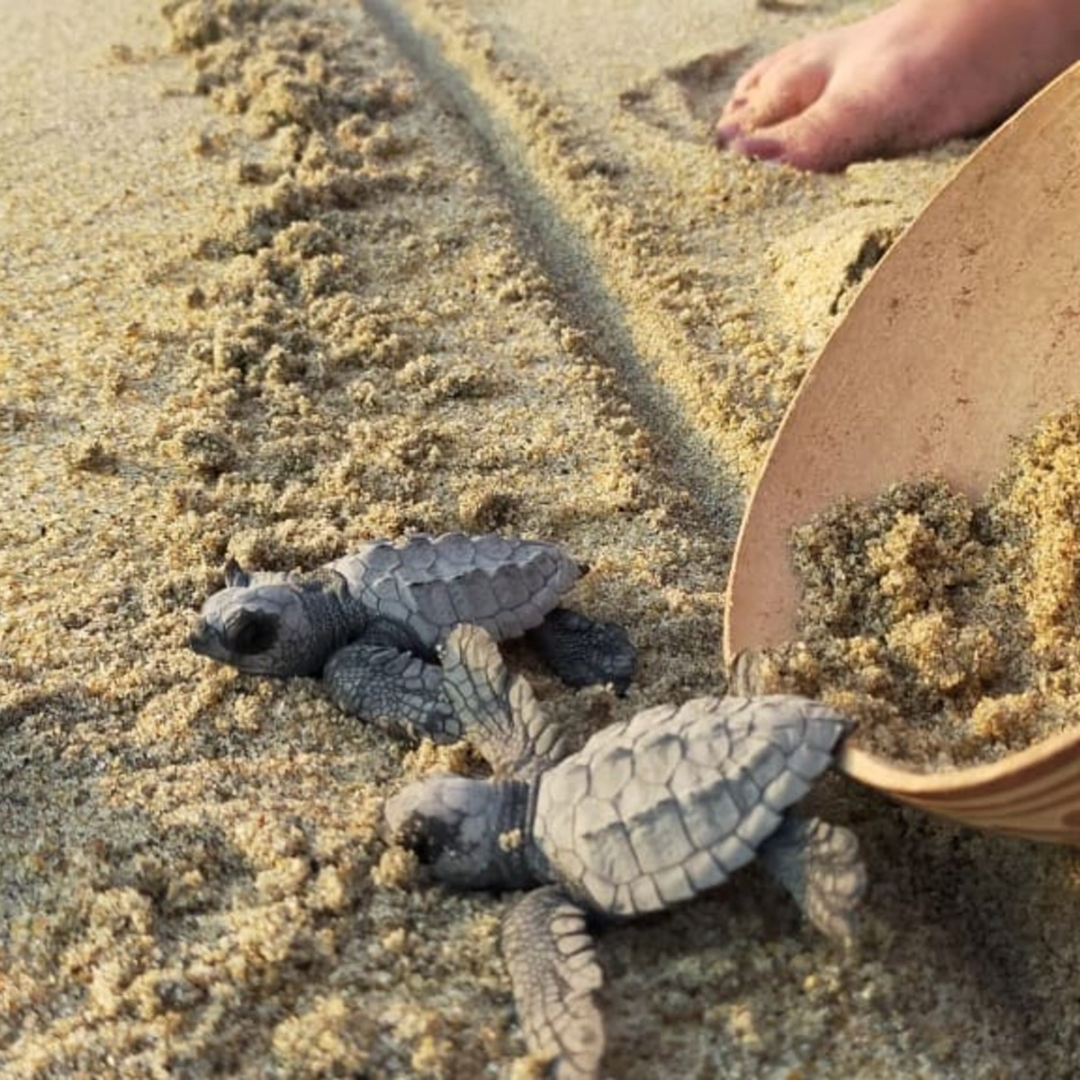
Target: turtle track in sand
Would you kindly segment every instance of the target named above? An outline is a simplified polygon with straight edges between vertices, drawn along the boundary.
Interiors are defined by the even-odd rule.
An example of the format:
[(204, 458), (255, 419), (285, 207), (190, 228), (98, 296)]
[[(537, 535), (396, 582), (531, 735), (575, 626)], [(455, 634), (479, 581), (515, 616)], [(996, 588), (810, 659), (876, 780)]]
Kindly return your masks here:
[[(460, 118), (477, 144), (484, 162), (503, 180), (502, 189), (516, 214), (520, 241), (527, 245), (555, 290), (556, 302), (582, 339), (581, 346), (610, 370), (617, 383), (616, 393), (630, 403), (635, 421), (661, 451), (664, 469), (691, 491), (700, 527), (720, 531), (719, 539), (733, 543), (741, 510), (741, 491), (735, 470), (695, 422), (692, 405), (683, 396), (678, 380), (673, 386), (645, 356), (650, 350), (673, 351), (670, 343), (658, 341), (648, 321), (659, 313), (647, 291), (650, 272), (644, 259), (626, 281), (612, 284), (610, 265), (606, 273), (597, 243), (607, 237), (586, 231), (609, 209), (616, 194), (608, 186), (622, 171), (617, 163), (607, 164), (566, 139), (554, 143), (543, 122), (553, 106), (526, 85), (507, 97), (504, 89), (515, 79), (481, 47), (469, 49), (467, 36), (454, 64), (440, 48), (440, 43), (413, 23), (401, 7), (383, 0), (365, 0), (364, 7), (410, 62), (430, 92)], [(571, 200), (559, 197), (559, 190), (591, 176), (601, 188)], [(585, 219), (572, 220), (559, 207), (573, 206)], [(640, 341), (651, 330), (652, 341)]]

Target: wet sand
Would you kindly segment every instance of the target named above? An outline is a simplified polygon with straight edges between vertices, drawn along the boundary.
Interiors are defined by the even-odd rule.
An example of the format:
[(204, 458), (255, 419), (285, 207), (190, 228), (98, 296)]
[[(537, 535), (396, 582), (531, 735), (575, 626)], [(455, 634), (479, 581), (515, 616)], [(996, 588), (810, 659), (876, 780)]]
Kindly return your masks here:
[[(897, 235), (973, 144), (815, 178), (718, 155), (707, 146), (710, 120), (740, 70), (772, 46), (872, 7), (835, 1), (773, 10), (744, 3), (603, 5), (431, 0), (280, 4), (265, 0), (111, 4), (90, 14), (69, 0), (1, 1), (9, 32), (1, 62), (0, 252), (0, 443), (7, 485), (0, 534), (0, 1056), (4, 1076), (529, 1077), (496, 937), (508, 897), (451, 895), (425, 884), (379, 833), (382, 801), (403, 782), (455, 757), (402, 747), (335, 711), (313, 680), (257, 681), (208, 664), (185, 648), (188, 626), (229, 555), (260, 568), (313, 567), (373, 536), (490, 528), (558, 539), (593, 567), (572, 599), (589, 613), (625, 621), (641, 652), (640, 676), (625, 701), (602, 690), (573, 693), (529, 666), (541, 696), (581, 734), (654, 703), (724, 689), (719, 638), (725, 577), (747, 487), (800, 377), (856, 291), (861, 251)], [(1079, 1048), (1077, 864), (1073, 854), (943, 827), (837, 780), (822, 799), (863, 838), (873, 882), (859, 946), (845, 955), (801, 922), (789, 900), (752, 867), (717, 894), (670, 915), (602, 932), (609, 1078), (1071, 1077)]]

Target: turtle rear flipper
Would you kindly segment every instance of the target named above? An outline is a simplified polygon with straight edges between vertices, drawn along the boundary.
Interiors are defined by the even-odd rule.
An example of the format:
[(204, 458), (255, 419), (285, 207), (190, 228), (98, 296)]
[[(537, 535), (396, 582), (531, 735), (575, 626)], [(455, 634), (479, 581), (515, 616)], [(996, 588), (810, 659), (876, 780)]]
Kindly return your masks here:
[(540, 656), (563, 682), (574, 687), (611, 684), (620, 696), (626, 694), (636, 666), (637, 654), (626, 630), (616, 623), (599, 621), (572, 609), (554, 608), (539, 626), (527, 632), (526, 638)]
[(595, 945), (586, 927), (585, 912), (553, 885), (527, 893), (511, 910), (503, 923), (502, 950), (511, 977), (518, 1014), (530, 1053), (554, 1061), (554, 1080), (596, 1080), (604, 1047), (603, 1019), (593, 996), (603, 983), (603, 973), (596, 956)]
[(778, 831), (761, 847), (758, 854), (766, 868), (791, 894), (813, 924), (828, 936), (846, 943), (854, 937), (856, 913), (866, 885), (866, 874), (855, 835), (849, 829), (814, 818), (803, 818), (791, 813)]
[(556, 727), (538, 703), (528, 682), (508, 670), (492, 637), (479, 626), (461, 624), (450, 632), (440, 650), (445, 694), (452, 706), (463, 736), (470, 739), (498, 777), (532, 778), (565, 755), (563, 741)]
[(346, 713), (360, 716), (396, 735), (414, 738), (425, 736), (436, 742), (450, 743), (458, 740), (462, 733), (460, 723), (444, 691), (442, 668), (412, 654), (384, 644), (355, 643), (340, 650), (331, 657), (324, 670), (323, 676), (333, 702)]

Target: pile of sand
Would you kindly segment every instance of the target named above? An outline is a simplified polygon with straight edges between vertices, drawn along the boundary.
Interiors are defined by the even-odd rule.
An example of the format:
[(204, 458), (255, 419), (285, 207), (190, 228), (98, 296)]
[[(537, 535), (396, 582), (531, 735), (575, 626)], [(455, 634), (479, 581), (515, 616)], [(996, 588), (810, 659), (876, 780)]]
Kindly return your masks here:
[(1043, 420), (1036, 430), (1014, 447), (1007, 464), (982, 498), (975, 500), (935, 477), (896, 484), (866, 502), (840, 502), (794, 532), (791, 553), (802, 584), (798, 639), (750, 659), (758, 692), (793, 692), (824, 699), (860, 723), (853, 741), (874, 753), (915, 767), (944, 769), (996, 760), (1069, 728), (1077, 714), (1080, 644), (1077, 577), (1080, 551), (1080, 409), (1074, 406)]

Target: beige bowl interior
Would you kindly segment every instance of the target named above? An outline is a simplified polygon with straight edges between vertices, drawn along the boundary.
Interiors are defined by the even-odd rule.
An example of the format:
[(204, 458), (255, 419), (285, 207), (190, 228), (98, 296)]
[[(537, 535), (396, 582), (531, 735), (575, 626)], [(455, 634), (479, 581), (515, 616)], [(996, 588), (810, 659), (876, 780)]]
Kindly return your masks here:
[[(1080, 71), (1079, 64), (1046, 88), (974, 154), (886, 255), (810, 370), (784, 418), (750, 500), (736, 548), (725, 615), (725, 656), (782, 643), (794, 636), (799, 593), (788, 550), (790, 530), (843, 497), (867, 498), (895, 481), (937, 472), (970, 494), (980, 494), (1004, 463), (1011, 439), (1025, 435), (1043, 415), (1080, 396)], [(991, 765), (936, 774), (921, 773), (851, 747), (840, 764), (851, 776), (903, 800), (982, 828), (1080, 844), (1080, 722), (1076, 729)]]

